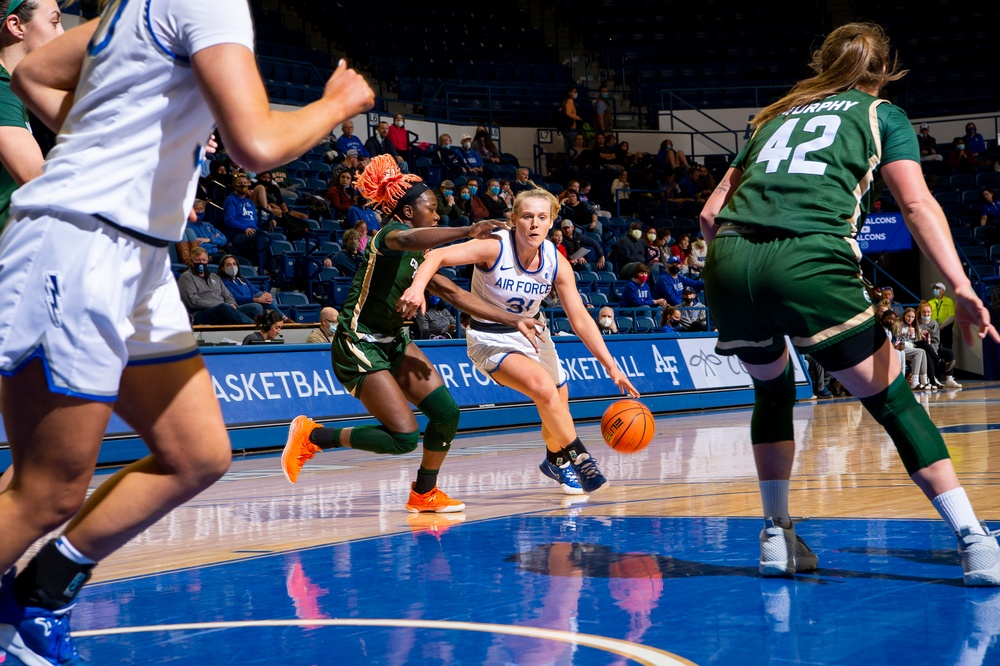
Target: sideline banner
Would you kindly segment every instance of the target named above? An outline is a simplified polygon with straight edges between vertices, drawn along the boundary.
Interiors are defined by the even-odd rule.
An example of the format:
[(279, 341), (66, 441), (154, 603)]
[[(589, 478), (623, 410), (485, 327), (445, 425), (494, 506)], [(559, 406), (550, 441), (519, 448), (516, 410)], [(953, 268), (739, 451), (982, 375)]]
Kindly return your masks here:
[[(349, 395), (333, 375), (329, 347), (319, 345), (283, 345), (277, 348), (263, 346), (204, 348), (204, 358), (235, 449), (273, 448), (283, 442), (288, 422), (302, 413), (325, 423), (360, 424), (372, 421), (360, 401)], [(716, 336), (708, 334), (669, 339), (655, 334), (604, 338), (618, 366), (642, 394), (642, 401), (655, 413), (710, 407), (728, 407), (753, 404), (752, 381), (736, 357), (718, 356), (714, 350)], [(424, 341), (419, 344), (462, 409), (460, 430), (538, 424), (536, 407), (520, 393), (501, 386), (475, 369), (467, 356), (464, 340)], [(555, 342), (566, 376), (573, 418), (599, 418), (608, 405), (622, 396), (598, 361), (576, 336), (557, 336)], [(113, 415), (101, 454), (100, 463), (116, 463), (144, 456), (145, 448), (124, 421)], [(797, 353), (792, 355), (799, 398), (808, 398), (812, 392)], [(0, 466), (10, 459), (6, 449), (0, 450)], [(425, 424), (422, 415), (417, 415), (422, 429)]]
[(863, 254), (878, 254), (884, 252), (907, 250), (912, 249), (912, 237), (906, 226), (901, 213), (870, 213), (865, 220), (856, 240)]

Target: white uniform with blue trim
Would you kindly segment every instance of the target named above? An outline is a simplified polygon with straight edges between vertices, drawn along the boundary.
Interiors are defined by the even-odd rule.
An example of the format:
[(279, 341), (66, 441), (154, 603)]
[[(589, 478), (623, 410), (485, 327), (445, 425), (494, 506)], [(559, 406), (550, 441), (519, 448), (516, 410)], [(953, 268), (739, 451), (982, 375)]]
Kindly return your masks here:
[(218, 44), (238, 44), (253, 51), (253, 28), (246, 0), (111, 0), (88, 48), (72, 107), (40, 177), (20, 188), (12, 200), (11, 219), (0, 241), (0, 313), (0, 373), (10, 376), (34, 358), (42, 358), (52, 392), (105, 401), (115, 400), (121, 373), (126, 364), (166, 362), (197, 354), (197, 347), (171, 271), (167, 243), (181, 239), (214, 121), (189, 63), (192, 54)]
[[(495, 263), (487, 270), (475, 268), (471, 283), (471, 292), (491, 305), (527, 317), (535, 317), (538, 313), (543, 299), (551, 292), (558, 270), (558, 252), (554, 244), (546, 239), (539, 249), (543, 261), (536, 271), (528, 271), (522, 265), (516, 253), (515, 231), (505, 230), (496, 233), (500, 240), (501, 250)], [(519, 331), (496, 323), (474, 319), (466, 333), (468, 356), (483, 374), (493, 374), (507, 356), (514, 353), (526, 356), (540, 363), (548, 372), (557, 386), (565, 384), (567, 376), (560, 363), (548, 328), (538, 336), (539, 352), (535, 350)]]

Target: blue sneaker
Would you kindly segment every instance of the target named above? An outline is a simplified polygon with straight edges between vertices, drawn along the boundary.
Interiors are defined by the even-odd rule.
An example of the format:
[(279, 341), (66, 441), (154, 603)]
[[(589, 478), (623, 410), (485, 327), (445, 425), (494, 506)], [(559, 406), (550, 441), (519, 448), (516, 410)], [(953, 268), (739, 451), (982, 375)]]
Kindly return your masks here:
[(0, 648), (7, 652), (7, 664), (22, 664), (26, 666), (78, 665), (82, 666), (86, 663), (80, 658), (70, 639), (69, 614), (75, 603), (56, 611), (41, 608), (21, 606), (14, 597), (13, 586), (15, 572), (12, 568), (0, 581)]
[(588, 493), (594, 493), (609, 484), (606, 477), (602, 474), (597, 466), (596, 461), (589, 453), (583, 453), (571, 458), (572, 462), (572, 466), (575, 471), (583, 490)]
[(564, 493), (571, 495), (581, 495), (585, 493), (578, 477), (570, 464), (566, 464), (562, 466), (558, 466), (545, 459), (539, 466), (540, 471), (550, 478), (559, 482)]

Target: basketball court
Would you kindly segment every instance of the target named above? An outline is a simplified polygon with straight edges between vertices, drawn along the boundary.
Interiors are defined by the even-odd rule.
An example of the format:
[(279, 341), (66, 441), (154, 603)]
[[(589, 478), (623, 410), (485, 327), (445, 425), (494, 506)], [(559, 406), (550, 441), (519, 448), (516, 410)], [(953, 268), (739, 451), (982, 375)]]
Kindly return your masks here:
[[(297, 485), (286, 483), (273, 453), (236, 460), (224, 480), (173, 513), (100, 565), (72, 620), (81, 656), (95, 664), (518, 664), (993, 664), (1000, 662), (1000, 589), (965, 589), (954, 538), (902, 469), (892, 445), (854, 399), (799, 402), (794, 415), (800, 450), (791, 492), (792, 513), (805, 519), (796, 528), (820, 557), (820, 571), (791, 580), (761, 579), (757, 573), (759, 504), (748, 433), (749, 409), (733, 409), (657, 415), (655, 440), (639, 454), (619, 455), (604, 447), (596, 422), (581, 425), (580, 436), (598, 455), (612, 486), (584, 501), (566, 496), (537, 470), (543, 447), (537, 427), (459, 436), (441, 474), (439, 486), (468, 505), (461, 515), (408, 514), (403, 507), (419, 457), (377, 457), (348, 449), (322, 453), (307, 464)], [(964, 390), (918, 394), (943, 433), (980, 518), (999, 521), (1000, 385), (969, 382)]]

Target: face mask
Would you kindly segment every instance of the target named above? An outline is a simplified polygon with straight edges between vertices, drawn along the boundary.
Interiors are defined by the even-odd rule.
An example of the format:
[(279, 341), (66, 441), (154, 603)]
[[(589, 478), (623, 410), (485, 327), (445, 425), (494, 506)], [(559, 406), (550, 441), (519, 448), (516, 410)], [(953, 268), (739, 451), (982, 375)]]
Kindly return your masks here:
[(197, 222), (202, 222), (204, 217), (204, 211), (200, 212), (196, 212), (196, 218)]
[(920, 319), (921, 323), (925, 324), (929, 324), (931, 322), (932, 318), (929, 316), (921, 316)]
[(442, 149), (452, 149), (452, 145), (450, 143), (448, 144), (443, 144), (439, 147)]
[(668, 270), (671, 274), (675, 274), (679, 273), (681, 267), (677, 264), (672, 264), (668, 266)]
[(976, 128), (974, 127), (969, 127), (971, 128), (967, 128), (967, 134), (971, 136), (975, 134), (976, 132)]
[(239, 272), (238, 266), (229, 266), (224, 269), (225, 273), (231, 277), (236, 277)]
[(467, 201), (471, 199), (471, 196), (469, 192), (465, 192), (460, 195), (461, 199)]
[(960, 143), (955, 147), (959, 150), (964, 150), (966, 146), (965, 145), (964, 143)]
[(675, 318), (677, 319), (671, 319), (670, 322), (672, 327), (676, 327), (679, 326), (680, 322), (680, 318)]
[(574, 92), (569, 96), (573, 99), (577, 99), (578, 97), (578, 93)]
[(471, 142), (467, 141), (462, 141), (462, 145), (464, 149), (469, 150), (471, 147)]
[(194, 265), (194, 267), (196, 271), (199, 275), (204, 275), (206, 270), (206, 265), (204, 264), (199, 263)]
[(490, 188), (490, 192), (495, 195), (498, 195), (501, 191), (499, 187), (495, 186), (491, 187)]
[(604, 92), (600, 94), (603, 99), (608, 99), (609, 97), (609, 93), (605, 92)]
[(647, 239), (651, 242), (657, 241), (656, 240), (657, 237), (656, 234), (647, 234)]
[(637, 230), (632, 230), (630, 233), (631, 236), (636, 239), (640, 239), (642, 235), (641, 230), (635, 229)]
[(470, 186), (469, 189), (471, 195), (475, 195), (478, 191), (478, 187), (476, 186)]
[(402, 120), (396, 120), (394, 123), (395, 126), (401, 128), (403, 127), (404, 123), (404, 121)]
[(637, 282), (641, 285), (646, 283), (648, 279), (648, 275), (642, 274), (637, 276), (636, 277)]
[(613, 321), (611, 317), (601, 317), (599, 320), (599, 325), (605, 328), (610, 328)]
[(334, 322), (328, 326), (328, 331), (330, 335), (334, 335), (337, 329), (337, 322)]
[(937, 289), (934, 289), (932, 292), (933, 296), (937, 298), (938, 297), (940, 297), (942, 293), (941, 290)]
[(452, 191), (454, 190), (447, 189), (445, 190), (443, 190), (443, 194), (445, 197), (452, 196), (454, 192)]

